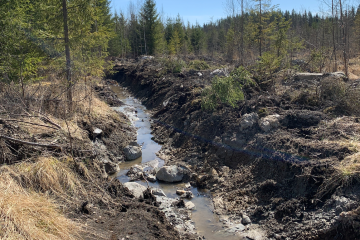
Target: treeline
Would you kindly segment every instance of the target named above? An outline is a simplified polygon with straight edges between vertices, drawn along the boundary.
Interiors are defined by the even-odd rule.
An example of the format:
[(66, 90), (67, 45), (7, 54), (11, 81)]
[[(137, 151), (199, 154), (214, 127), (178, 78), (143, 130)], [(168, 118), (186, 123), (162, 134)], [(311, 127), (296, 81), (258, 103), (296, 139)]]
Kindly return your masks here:
[(105, 57), (109, 55), (120, 57), (136, 57), (142, 55), (189, 55), (208, 56), (237, 62), (244, 65), (250, 64), (259, 59), (271, 70), (288, 63), (293, 59), (305, 58), (311, 62), (314, 71), (337, 70), (339, 63), (346, 68), (348, 59), (357, 55), (360, 50), (360, 8), (345, 6), (341, 0), (328, 0), (329, 9), (320, 15), (309, 12), (281, 11), (268, 0), (253, 0), (251, 8), (244, 8), (243, 0), (228, 0), (229, 16), (225, 19), (216, 20), (203, 25), (184, 23), (180, 15), (175, 18), (166, 18), (157, 11), (155, 0), (145, 0), (139, 10), (134, 4), (130, 4), (127, 13), (112, 14), (109, 0), (32, 0), (6, 0), (0, 2), (0, 77), (2, 81), (23, 83), (30, 80), (40, 79), (48, 73), (65, 76), (70, 85), (81, 76), (102, 74)]
[(227, 0), (230, 15), (225, 19), (210, 22), (201, 26), (197, 24), (184, 23), (180, 16), (166, 19), (157, 12), (155, 2), (151, 0), (146, 0), (138, 12), (131, 3), (126, 18), (124, 12), (116, 13), (112, 20), (114, 24), (113, 30), (117, 36), (110, 41), (109, 51), (111, 55), (125, 57), (136, 57), (143, 54), (158, 55), (185, 55), (190, 54), (215, 57), (222, 57), (230, 61), (236, 60), (243, 64), (251, 64), (261, 56), (269, 61), (285, 60), (290, 60), (296, 57), (302, 58), (305, 54), (310, 60), (316, 71), (323, 71), (325, 67), (332, 68), (326, 70), (336, 70), (338, 64), (350, 58), (355, 56), (360, 50), (360, 8), (346, 5), (340, 0), (332, 0), (328, 2), (329, 9), (325, 9), (321, 15), (309, 12), (281, 11), (268, 0), (253, 0), (251, 9), (245, 9), (242, 0)]

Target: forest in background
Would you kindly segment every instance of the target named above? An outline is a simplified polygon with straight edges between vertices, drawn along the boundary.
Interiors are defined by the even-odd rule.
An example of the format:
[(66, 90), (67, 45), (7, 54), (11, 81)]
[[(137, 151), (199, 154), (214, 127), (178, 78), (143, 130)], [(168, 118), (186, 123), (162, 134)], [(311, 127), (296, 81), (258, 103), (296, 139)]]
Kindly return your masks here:
[(245, 8), (243, 0), (227, 0), (226, 4), (229, 14), (227, 18), (210, 22), (203, 25), (184, 23), (180, 15), (175, 18), (166, 18), (159, 14), (154, 0), (146, 0), (138, 7), (131, 2), (126, 13), (112, 13), (109, 0), (85, 0), (61, 1), (49, 0), (43, 1), (13, 0), (0, 3), (0, 32), (0, 75), (3, 82), (25, 83), (42, 79), (50, 74), (65, 78), (70, 85), (78, 79), (91, 75), (96, 76), (102, 75), (106, 57), (110, 55), (123, 58), (135, 58), (142, 55), (173, 56), (192, 56), (216, 58), (240, 65), (247, 66), (259, 61), (270, 71), (287, 66), (295, 59), (301, 59), (309, 71), (338, 71), (340, 64), (347, 75), (348, 60), (357, 56), (360, 49), (360, 7), (349, 6), (343, 0), (332, 0), (327, 2), (328, 10), (322, 15), (309, 12), (282, 11), (268, 0), (250, 0), (250, 8)]
[(225, 19), (221, 19), (207, 23), (202, 26), (196, 24), (184, 23), (180, 15), (173, 19), (160, 16), (153, 1), (146, 1), (139, 10), (131, 3), (127, 13), (114, 14), (113, 20), (116, 37), (109, 41), (109, 51), (111, 55), (123, 57), (136, 57), (143, 54), (156, 55), (188, 55), (205, 56), (215, 58), (221, 58), (230, 62), (235, 61), (242, 65), (252, 64), (261, 57), (262, 61), (274, 63), (273, 69), (285, 65), (294, 59), (303, 59), (310, 63), (312, 71), (337, 71), (339, 64), (345, 65), (343, 71), (347, 72), (347, 60), (356, 56), (360, 49), (359, 31), (360, 27), (360, 9), (349, 5), (345, 1), (333, 0), (327, 2), (328, 9), (321, 15), (305, 11), (299, 12), (295, 10), (289, 11), (281, 11), (278, 6), (271, 5), (271, 1), (258, 0), (250, 1), (250, 8), (245, 8), (243, 0), (227, 0), (226, 5), (229, 16)]

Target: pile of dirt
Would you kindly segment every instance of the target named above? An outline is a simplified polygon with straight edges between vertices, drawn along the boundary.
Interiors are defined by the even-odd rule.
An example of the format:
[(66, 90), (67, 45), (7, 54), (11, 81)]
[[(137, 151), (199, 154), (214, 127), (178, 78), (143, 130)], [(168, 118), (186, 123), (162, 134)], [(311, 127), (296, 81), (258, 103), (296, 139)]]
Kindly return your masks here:
[(303, 102), (298, 92), (307, 92), (318, 87), (318, 80), (308, 81), (305, 85), (295, 81), (277, 81), (273, 91), (265, 92), (254, 89), (245, 89), (246, 100), (234, 108), (223, 104), (214, 112), (201, 111), (201, 90), (212, 80), (206, 71), (198, 71), (204, 74), (195, 74), (190, 70), (186, 70), (179, 74), (158, 74), (162, 64), (154, 60), (135, 63), (131, 62), (114, 67), (115, 73), (111, 78), (119, 82), (122, 86), (126, 87), (154, 113), (153, 133), (157, 142), (165, 143), (159, 155), (172, 164), (180, 162), (188, 165), (193, 172), (193, 185), (209, 188), (214, 194), (214, 204), (217, 214), (230, 216), (233, 221), (241, 219), (245, 215), (251, 219), (252, 223), (261, 226), (262, 237), (272, 239), (322, 239), (334, 236), (335, 228), (338, 239), (348, 239), (355, 234), (342, 228), (341, 213), (354, 211), (359, 205), (358, 182), (356, 177), (350, 184), (345, 184), (345, 180), (331, 181), (337, 172), (338, 166), (346, 159), (354, 155), (358, 150), (358, 139), (360, 132), (360, 125), (356, 117), (337, 115), (337, 111), (328, 111), (332, 103), (327, 100), (322, 103), (314, 102), (308, 97)]

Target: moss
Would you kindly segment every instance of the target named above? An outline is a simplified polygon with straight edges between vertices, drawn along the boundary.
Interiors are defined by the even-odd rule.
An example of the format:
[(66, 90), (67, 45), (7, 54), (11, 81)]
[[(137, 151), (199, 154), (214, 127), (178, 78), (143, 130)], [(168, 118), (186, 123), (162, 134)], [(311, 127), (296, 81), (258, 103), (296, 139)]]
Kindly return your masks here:
[(267, 108), (262, 108), (258, 110), (258, 114), (260, 118), (265, 117), (269, 115)]

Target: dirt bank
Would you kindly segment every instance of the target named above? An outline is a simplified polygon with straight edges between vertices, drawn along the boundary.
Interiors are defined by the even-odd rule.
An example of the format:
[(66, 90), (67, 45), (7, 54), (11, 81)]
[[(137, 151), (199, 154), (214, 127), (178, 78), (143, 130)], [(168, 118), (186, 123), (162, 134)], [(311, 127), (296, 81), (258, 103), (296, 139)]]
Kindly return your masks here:
[(238, 235), (252, 239), (360, 239), (357, 222), (359, 202), (359, 181), (354, 169), (358, 169), (357, 156), (360, 125), (357, 117), (345, 116), (334, 100), (318, 103), (309, 92), (319, 86), (322, 81), (333, 81), (331, 75), (309, 81), (299, 81), (293, 78), (278, 77), (273, 91), (260, 91), (256, 88), (245, 89), (246, 99), (235, 108), (231, 108), (223, 104), (214, 112), (201, 111), (201, 90), (211, 81), (210, 70), (204, 71), (184, 70), (178, 74), (164, 72), (162, 64), (154, 60), (119, 64), (115, 68), (116, 73), (111, 77), (131, 91), (153, 112), (154, 119), (153, 132), (158, 142), (165, 143), (159, 155), (170, 163), (179, 162), (187, 164), (193, 171), (193, 184), (211, 189), (215, 210), (224, 220), (224, 224), (228, 226), (235, 222), (241, 221), (248, 227)]
[[(3, 112), (0, 122), (0, 163), (1, 194), (0, 227), (0, 238), (29, 239), (167, 239), (180, 239), (180, 235), (168, 221), (163, 213), (152, 202), (137, 199), (117, 180), (109, 176), (117, 164), (124, 160), (123, 148), (136, 138), (136, 130), (130, 124), (126, 116), (111, 109), (104, 101), (115, 107), (122, 104), (106, 85), (98, 84), (93, 90), (92, 97), (88, 102), (84, 96), (79, 96), (84, 86), (78, 83), (79, 99), (74, 99), (74, 114), (65, 117), (50, 104), (40, 107), (36, 101), (30, 98), (24, 100), (28, 107), (23, 109), (22, 102), (11, 94), (10, 88), (0, 94)], [(21, 203), (14, 204), (10, 199), (26, 199)], [(41, 92), (41, 85), (33, 91)], [(56, 105), (61, 108), (61, 102)], [(34, 92), (33, 99), (37, 98)]]

